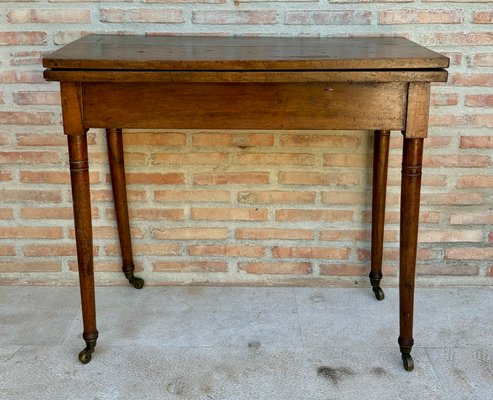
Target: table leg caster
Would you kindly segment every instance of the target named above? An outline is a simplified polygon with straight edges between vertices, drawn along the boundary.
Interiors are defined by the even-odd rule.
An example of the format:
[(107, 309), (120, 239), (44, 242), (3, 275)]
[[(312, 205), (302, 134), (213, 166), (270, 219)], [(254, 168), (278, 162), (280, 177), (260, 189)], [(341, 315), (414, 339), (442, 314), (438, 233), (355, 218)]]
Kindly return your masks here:
[(144, 280), (141, 278), (135, 277), (133, 272), (128, 272), (124, 274), (129, 281), (129, 283), (133, 285), (135, 289), (140, 289), (144, 287)]
[(381, 301), (382, 300), (385, 298), (385, 295), (381, 287), (377, 286), (372, 288), (374, 294), (377, 300)]
[(414, 364), (412, 356), (411, 357), (410, 353), (402, 353), (402, 357), (404, 369), (407, 371), (412, 371), (414, 368)]
[(86, 340), (86, 346), (79, 354), (79, 361), (84, 364), (86, 364), (90, 362), (92, 357), (92, 354), (96, 345), (96, 341), (92, 341), (88, 342)]

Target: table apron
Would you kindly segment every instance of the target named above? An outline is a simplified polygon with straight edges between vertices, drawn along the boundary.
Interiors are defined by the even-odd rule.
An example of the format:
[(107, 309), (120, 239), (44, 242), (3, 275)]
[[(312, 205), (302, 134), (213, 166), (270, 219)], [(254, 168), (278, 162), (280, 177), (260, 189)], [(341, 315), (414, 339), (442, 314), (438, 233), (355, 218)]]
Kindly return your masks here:
[(186, 129), (366, 129), (405, 130), (407, 102), (409, 82), (348, 82), (258, 83), (121, 83), (107, 83), (81, 83), (83, 119), (86, 128), (161, 128)]

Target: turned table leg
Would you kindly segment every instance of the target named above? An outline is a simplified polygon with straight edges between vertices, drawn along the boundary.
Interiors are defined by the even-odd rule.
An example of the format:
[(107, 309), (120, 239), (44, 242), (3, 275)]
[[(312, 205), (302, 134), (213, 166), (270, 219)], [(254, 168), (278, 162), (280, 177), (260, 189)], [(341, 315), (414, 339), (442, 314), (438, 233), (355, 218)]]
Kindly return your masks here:
[(122, 136), (122, 129), (106, 129), (108, 149), (109, 162), (115, 212), (118, 228), (119, 238), (122, 257), (122, 269), (126, 277), (133, 286), (138, 289), (142, 288), (145, 285), (143, 279), (134, 276), (135, 266), (133, 260), (127, 199)]
[(404, 138), (402, 169), (400, 223), (400, 265), (399, 288), (400, 312), (400, 335), (398, 340), (405, 369), (410, 372), (414, 366), (410, 353), (414, 342), (413, 337), (413, 322), (414, 290), (417, 244), (420, 198), (423, 145), (424, 138)]
[(87, 147), (87, 143), (86, 134), (79, 135), (68, 136), (68, 143), (71, 180), (77, 253), (83, 321), (84, 330), (83, 337), (86, 343), (86, 347), (79, 355), (79, 360), (84, 363), (88, 363), (95, 348), (98, 335), (96, 327), (96, 318), (94, 280), (93, 255), (92, 226)]
[(372, 193), (372, 222), (371, 245), (371, 270), (369, 276), (373, 292), (378, 300), (384, 300), (384, 293), (380, 286), (380, 282), (382, 278), (382, 259), (384, 230), (385, 208), (388, 164), (390, 131), (386, 130), (376, 130), (374, 134), (373, 178)]

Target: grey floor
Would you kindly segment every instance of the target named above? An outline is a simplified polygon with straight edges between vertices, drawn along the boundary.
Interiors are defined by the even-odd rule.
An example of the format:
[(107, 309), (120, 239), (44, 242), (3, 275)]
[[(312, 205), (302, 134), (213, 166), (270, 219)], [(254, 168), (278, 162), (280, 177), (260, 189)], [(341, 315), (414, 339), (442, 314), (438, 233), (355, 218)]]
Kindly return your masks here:
[(200, 400), (253, 399), (324, 399), (389, 399), (493, 399), (493, 288), (429, 288), (416, 290), (414, 359), (416, 366), (412, 373), (403, 370), (396, 341), (398, 334), (398, 293), (396, 289), (386, 289), (386, 299), (379, 303), (368, 289), (315, 288), (147, 287), (138, 291), (130, 287), (97, 287), (99, 342), (91, 362), (85, 366), (79, 363), (76, 356), (82, 348), (80, 306), (78, 287), (0, 287), (0, 399), (196, 399)]

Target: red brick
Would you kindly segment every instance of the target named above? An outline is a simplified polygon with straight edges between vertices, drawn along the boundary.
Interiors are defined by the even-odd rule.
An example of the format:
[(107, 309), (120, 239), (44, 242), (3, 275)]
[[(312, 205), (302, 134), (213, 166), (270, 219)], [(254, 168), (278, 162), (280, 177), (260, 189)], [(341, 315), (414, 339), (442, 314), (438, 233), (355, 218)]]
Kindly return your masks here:
[(470, 94), (465, 96), (465, 104), (466, 106), (475, 107), (482, 107), (493, 108), (493, 95)]
[[(121, 280), (123, 276), (122, 274), (121, 263), (116, 261), (105, 261), (95, 260), (94, 265), (94, 272), (110, 272), (117, 273), (117, 275)], [(69, 267), (71, 271), (78, 271), (78, 266), (76, 261), (71, 261), (73, 262), (69, 262)], [(142, 268), (138, 265), (136, 265), (135, 272), (141, 272)]]
[(0, 272), (14, 273), (21, 272), (56, 272), (61, 271), (61, 265), (60, 261), (40, 261), (38, 260), (34, 262), (0, 262)]
[[(131, 219), (146, 220), (184, 220), (184, 209), (165, 209), (161, 208), (157, 209), (153, 208), (130, 208), (129, 212), (129, 216)], [(113, 209), (108, 209), (106, 213), (107, 218), (115, 219), (115, 213)]]
[(237, 158), (239, 165), (287, 165), (292, 166), (315, 165), (315, 155), (311, 154), (293, 153), (252, 153), (250, 154), (238, 154)]
[(154, 229), (152, 229), (152, 237), (155, 239), (188, 240), (220, 240), (228, 238), (228, 229), (221, 227), (217, 228), (187, 227), (182, 228)]
[[(63, 184), (65, 185), (70, 184), (70, 173), (67, 171), (20, 171), (20, 181), (24, 183), (38, 183), (59, 184)], [(90, 183), (99, 183), (99, 172), (90, 172)]]
[(5, 181), (11, 181), (12, 179), (12, 175), (10, 171), (0, 171), (0, 182)]
[[(111, 190), (97, 190), (91, 189), (91, 202), (113, 202), (113, 196)], [(143, 202), (147, 201), (147, 192), (143, 190), (127, 190), (127, 197), (128, 201), (133, 202)]]
[(440, 51), (440, 55), (441, 54), (449, 58), (450, 62), (449, 60), (451, 66), (457, 65), (461, 65), (462, 64), (463, 54), (459, 52), (449, 51)]
[(481, 242), (483, 234), (480, 230), (453, 230), (450, 229), (446, 230), (436, 230), (430, 231), (426, 230), (420, 230), (418, 236), (418, 241), (421, 243), (425, 243), (430, 242), (434, 243), (439, 242)]
[(312, 267), (310, 263), (306, 262), (250, 262), (248, 263), (239, 263), (239, 270), (247, 272), (249, 274), (281, 275), (304, 275), (312, 273)]
[(444, 115), (440, 116), (430, 115), (429, 122), (431, 126), (439, 126), (462, 127), (472, 128), (489, 127), (493, 127), (493, 116), (490, 114), (483, 115), (465, 115), (461, 116), (451, 115)]
[[(185, 182), (183, 173), (131, 173), (126, 173), (126, 178), (127, 184), (143, 184), (147, 185), (151, 184), (158, 185), (171, 185), (184, 184)], [(107, 178), (107, 182), (112, 182), (108, 174)]]
[(493, 75), (488, 73), (477, 73), (473, 74), (469, 73), (456, 73), (449, 76), (449, 84), (457, 86), (493, 86)]
[[(141, 166), (147, 163), (145, 158), (147, 157), (146, 153), (134, 152), (125, 151), (124, 153), (125, 165), (130, 166)], [(90, 165), (94, 164), (107, 165), (108, 163), (108, 156), (106, 152), (102, 152), (92, 151), (90, 155)]]
[(229, 191), (223, 190), (159, 190), (154, 192), (154, 201), (161, 202), (180, 203), (203, 202), (230, 202), (231, 194)]
[(51, 227), (29, 227), (23, 226), (21, 227), (0, 227), (0, 238), (15, 239), (30, 239), (34, 238), (45, 239), (57, 239), (62, 237), (62, 228), (50, 226)]
[[(353, 192), (343, 191), (339, 192), (336, 191), (332, 192), (321, 192), (321, 200), (322, 204), (367, 204), (370, 198), (370, 193), (366, 192)], [(389, 204), (391, 203), (389, 194), (387, 197), (387, 203)]]
[(486, 276), (489, 277), (493, 277), (493, 266), (492, 266), (488, 268), (486, 272)]
[(350, 248), (317, 247), (283, 247), (277, 246), (272, 249), (272, 253), (273, 257), (278, 258), (298, 258), (309, 259), (313, 258), (318, 259), (348, 259), (350, 252)]
[[(327, 276), (356, 276), (367, 277), (369, 269), (368, 270), (368, 265), (350, 264), (320, 264), (320, 275)], [(395, 276), (396, 274), (395, 268), (384, 266), (383, 271), (384, 276)]]
[(19, 31), (17, 32), (0, 32), (0, 45), (41, 45), (47, 43), (47, 33), (42, 31)]
[[(116, 226), (93, 226), (93, 237), (96, 239), (118, 239), (118, 231)], [(134, 227), (131, 227), (130, 231), (132, 239), (141, 239), (144, 237), (144, 233), (143, 229), (138, 228)], [(69, 228), (68, 233), (68, 238), (73, 239), (75, 238), (75, 228)]]
[(56, 105), (60, 104), (60, 93), (57, 91), (49, 91), (45, 92), (37, 91), (39, 92), (27, 91), (22, 91), (14, 93), (14, 103), (22, 105)]
[(478, 175), (468, 175), (466, 176), (460, 176), (457, 182), (456, 187), (461, 188), (469, 188), (473, 187), (478, 188), (493, 188), (493, 175), (488, 176)]
[(0, 201), (5, 202), (53, 202), (58, 203), (62, 201), (61, 192), (56, 190), (0, 190)]
[[(458, 94), (456, 93), (443, 93), (437, 94), (439, 93), (435, 93), (431, 94), (430, 102), (431, 106), (450, 106), (457, 105), (458, 103)], [(427, 145), (428, 147), (428, 143), (426, 143)]]
[(425, 34), (421, 36), (419, 41), (421, 45), (428, 46), (458, 46), (465, 45), (463, 46), (493, 45), (493, 32), (482, 32), (460, 33), (446, 32), (448, 33), (441, 33)]
[(254, 133), (244, 134), (222, 133), (194, 133), (192, 139), (192, 145), (200, 147), (237, 147), (241, 148), (273, 146), (274, 142), (274, 134), (258, 134)]
[(482, 167), (486, 167), (492, 165), (492, 162), (490, 156), (471, 155), (439, 155), (435, 154), (433, 155), (425, 155), (423, 159), (423, 165), (427, 168), (439, 168), (446, 167), (461, 168)]
[(271, 228), (238, 228), (236, 231), (236, 239), (243, 239), (266, 240), (280, 239), (295, 240), (310, 240), (314, 238), (314, 233), (312, 230), (304, 229), (293, 229)]
[(493, 66), (493, 53), (478, 53), (473, 55), (468, 58), (468, 64), (472, 66), (481, 67), (489, 67)]
[(151, 164), (154, 165), (212, 165), (227, 164), (229, 160), (229, 155), (224, 153), (162, 153), (158, 154), (153, 154), (151, 158)]
[[(371, 237), (371, 233), (369, 229), (367, 230), (325, 230), (320, 232), (320, 241), (353, 241), (370, 241)], [(386, 229), (384, 233), (384, 237), (385, 241), (396, 241), (398, 236), (397, 231), (393, 231)]]
[[(71, 207), (63, 208), (48, 208), (45, 207), (41, 208), (21, 208), (20, 211), (21, 217), (24, 219), (54, 219), (73, 220), (73, 211)], [(95, 216), (94, 212), (97, 210), (93, 210), (93, 216)]]
[(381, 24), (448, 24), (463, 23), (463, 12), (460, 10), (427, 10), (405, 9), (398, 10), (380, 11), (379, 22)]
[(100, 11), (100, 22), (121, 23), (125, 22), (132, 23), (180, 23), (184, 22), (183, 11), (179, 9), (148, 9), (144, 8), (124, 9), (114, 9), (102, 8)]
[(52, 23), (50, 24), (58, 23), (86, 23), (90, 22), (90, 11), (82, 9), (68, 9), (62, 10), (58, 9), (18, 9), (14, 11), (10, 11), (7, 15), (8, 22), (13, 23)]
[(210, 11), (194, 11), (192, 19), (193, 23), (198, 24), (206, 24), (227, 25), (231, 24), (235, 25), (250, 24), (260, 25), (267, 24), (277, 24), (277, 11), (273, 10), (236, 10), (232, 11), (226, 10), (212, 10)]
[(127, 134), (123, 134), (123, 140), (124, 146), (140, 146), (144, 145), (149, 146), (177, 147), (184, 146), (186, 143), (186, 135), (183, 133), (167, 132), (163, 133), (143, 132), (136, 132), (132, 131)]
[[(50, 256), (54, 257), (63, 256), (76, 256), (76, 249), (75, 244), (56, 244), (52, 245), (40, 244), (28, 244), (23, 247), (24, 251), (24, 255), (30, 257), (35, 257)], [(96, 250), (94, 254), (97, 254)]]
[(191, 208), (191, 220), (196, 220), (228, 221), (262, 221), (267, 219), (267, 209), (249, 208)]
[[(180, 255), (183, 250), (181, 245), (170, 243), (133, 243), (132, 248), (133, 254), (138, 256), (145, 255), (163, 256)], [(115, 256), (121, 254), (120, 250), (120, 246), (117, 244), (105, 245), (105, 254), (109, 256)]]
[(18, 51), (16, 52), (11, 52), (9, 61), (11, 65), (40, 65), (42, 62), (42, 58), (50, 52), (48, 51)]
[(474, 224), (475, 225), (479, 224), (480, 225), (493, 225), (493, 212), (481, 211), (483, 212), (464, 213), (456, 214), (452, 214), (450, 218), (450, 224), (470, 225)]
[(310, 210), (288, 209), (284, 209), (276, 211), (276, 219), (279, 221), (305, 221), (328, 222), (348, 222), (353, 220), (353, 211), (343, 210)]
[[(452, 141), (452, 137), (448, 136), (431, 136), (426, 139), (425, 144), (426, 148), (435, 148), (448, 147)], [(401, 149), (403, 145), (403, 139), (401, 135), (392, 135), (390, 141), (390, 148), (396, 148)], [(399, 164), (401, 161), (401, 157), (400, 155), (395, 158)], [(391, 158), (396, 156), (391, 156)]]
[(362, 142), (362, 137), (337, 135), (326, 135), (321, 134), (317, 135), (282, 135), (280, 141), (281, 146), (290, 147), (324, 147), (335, 148), (354, 149), (360, 146)]
[(11, 208), (6, 208), (0, 207), (0, 220), (2, 220), (13, 219), (13, 209)]
[(60, 156), (58, 152), (40, 151), (36, 152), (32, 151), (24, 151), (22, 152), (0, 152), (0, 163), (7, 164), (55, 164), (60, 163)]
[[(3, 104), (5, 104), (5, 100), (4, 93), (2, 92), (0, 92), (0, 105)], [(1, 143), (1, 138), (0, 141)]]
[(28, 83), (32, 84), (37, 83), (47, 83), (44, 79), (41, 71), (12, 70), (7, 70), (0, 73), (0, 83), (12, 84), (19, 83)]
[(423, 265), (417, 264), (416, 274), (419, 276), (475, 276), (479, 274), (479, 268), (476, 266), (458, 264), (452, 265), (435, 265), (437, 264), (429, 265)]
[(372, 164), (372, 158), (370, 155), (356, 154), (326, 154), (324, 157), (324, 166), (337, 167), (359, 167), (370, 168)]
[(285, 25), (370, 25), (372, 18), (372, 11), (356, 11), (352, 10), (334, 11), (324, 11), (319, 10), (315, 11), (286, 11)]
[(472, 23), (485, 24), (489, 24), (493, 23), (493, 12), (489, 11), (478, 11), (473, 13), (472, 19)]
[(226, 2), (226, 0), (141, 0), (145, 3), (198, 3), (217, 4), (221, 4)]
[(234, 185), (238, 184), (242, 185), (259, 184), (269, 184), (270, 182), (269, 173), (265, 172), (234, 172), (230, 173), (221, 173), (197, 174), (192, 176), (193, 185)]
[[(17, 145), (22, 146), (63, 146), (65, 149), (67, 146), (67, 137), (60, 132), (57, 133), (21, 133), (17, 134)], [(95, 145), (95, 136), (92, 134), (88, 134), (88, 145)]]
[(195, 256), (216, 256), (239, 257), (261, 257), (265, 255), (265, 250), (262, 246), (230, 245), (196, 245), (192, 246), (189, 246), (188, 250), (190, 255)]
[[(329, 0), (330, 3), (407, 3), (414, 2), (414, 0)], [(442, 0), (440, 1), (444, 1), (446, 0)]]
[(54, 118), (53, 113), (49, 112), (32, 112), (10, 111), (0, 111), (0, 124), (27, 125), (49, 125), (53, 124)]
[(16, 253), (13, 245), (1, 245), (0, 243), (0, 256), (15, 256)]
[(289, 185), (321, 185), (325, 186), (330, 185), (344, 186), (353, 185), (358, 185), (360, 182), (360, 175), (356, 173), (345, 172), (337, 173), (307, 172), (291, 171), (280, 171), (278, 179), (279, 183)]
[[(440, 212), (429, 212), (421, 211), (419, 215), (419, 223), (440, 223)], [(400, 217), (400, 213), (397, 211), (387, 211), (385, 214), (385, 224), (394, 224), (399, 223)], [(362, 221), (367, 223), (371, 223), (371, 212), (365, 210), (362, 214)]]
[[(418, 248), (417, 253), (417, 260), (427, 261), (428, 260), (434, 260), (439, 253), (435, 250), (423, 248)], [(398, 248), (394, 248), (390, 249), (384, 249), (383, 254), (383, 259), (386, 260), (396, 261), (399, 260), (399, 253), (400, 253)], [(369, 249), (357, 249), (358, 256), (358, 260), (363, 261), (369, 261), (371, 258), (371, 253)]]
[(465, 126), (480, 128), (482, 127), (493, 128), (493, 115), (491, 114), (487, 114), (483, 115), (472, 115), (466, 116), (467, 125)]
[(277, 190), (279, 191), (258, 191), (238, 192), (238, 202), (250, 204), (255, 203), (267, 204), (274, 203), (279, 203), (283, 204), (290, 203), (301, 203), (306, 204), (315, 202), (316, 192), (311, 192), (283, 191)]
[(76, 31), (62, 30), (64, 31), (59, 31), (54, 33), (53, 37), (53, 41), (55, 45), (63, 45), (68, 44), (85, 36), (94, 32), (88, 31)]
[(470, 260), (489, 260), (493, 259), (493, 247), (470, 247), (466, 248), (449, 248), (445, 250), (445, 259)]
[(153, 263), (154, 271), (179, 272), (192, 272), (196, 273), (207, 272), (227, 272), (228, 268), (227, 262), (213, 261), (176, 261), (174, 262), (171, 261), (167, 262), (157, 262)]
[(480, 149), (484, 148), (485, 149), (493, 149), (493, 136), (461, 136), (460, 141), (460, 149)]
[(479, 204), (483, 202), (484, 200), (480, 194), (476, 193), (427, 193), (422, 195), (422, 203), (430, 205), (460, 205)]

